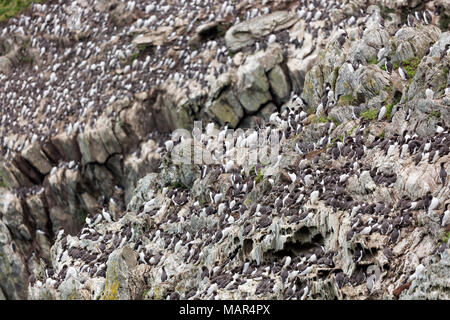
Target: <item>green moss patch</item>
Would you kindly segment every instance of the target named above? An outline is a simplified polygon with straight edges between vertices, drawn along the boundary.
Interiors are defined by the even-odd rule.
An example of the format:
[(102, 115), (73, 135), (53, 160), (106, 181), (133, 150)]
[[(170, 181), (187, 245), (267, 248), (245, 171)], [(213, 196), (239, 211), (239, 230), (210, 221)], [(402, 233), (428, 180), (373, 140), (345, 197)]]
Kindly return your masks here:
[(354, 98), (352, 94), (347, 94), (349, 95), (344, 95), (340, 96), (337, 105), (340, 106), (344, 106), (351, 105), (355, 102), (357, 102), (357, 99)]
[(367, 62), (369, 65), (374, 64), (378, 63), (377, 62), (377, 58), (375, 57), (372, 58), (367, 61)]
[(330, 147), (332, 146), (338, 141), (344, 142), (344, 136), (342, 135), (340, 135), (336, 137), (331, 140), (329, 145), (327, 146)]
[(88, 213), (88, 212), (85, 208), (82, 208), (78, 209), (78, 216), (80, 220), (81, 224), (84, 224), (86, 220)]
[(448, 242), (450, 239), (450, 232), (446, 232), (448, 233), (444, 233), (441, 238), (445, 243), (449, 243)]
[(0, 21), (3, 21), (15, 16), (19, 13), (24, 10), (32, 3), (41, 3), (45, 1), (43, 0), (0, 0)]
[(434, 111), (432, 112), (428, 115), (426, 119), (427, 121), (427, 123), (430, 119), (434, 117), (435, 118), (440, 118), (440, 112), (438, 111)]
[(322, 115), (320, 118), (316, 117), (313, 119), (311, 123), (313, 124), (322, 123), (333, 122), (337, 127), (340, 124), (338, 120), (333, 117), (329, 117)]
[(370, 109), (363, 112), (360, 115), (363, 119), (371, 121), (371, 120), (375, 120), (377, 116), (378, 110), (376, 109)]
[[(397, 91), (395, 92), (393, 96), (392, 95), (392, 87), (389, 87), (389, 90), (387, 90), (390, 96), (386, 100), (386, 115), (387, 119), (391, 119), (392, 117), (392, 113), (393, 107), (399, 103), (401, 99), (402, 95), (401, 92)], [(390, 99), (390, 104), (389, 102)]]
[(262, 182), (264, 177), (264, 170), (260, 170), (259, 173), (258, 171), (254, 180), (256, 184)]
[(339, 72), (339, 67), (335, 67), (337, 68), (334, 68), (333, 72), (333, 76), (331, 86), (332, 86), (332, 90), (335, 90), (335, 87)]
[(386, 106), (386, 117), (389, 119), (393, 118), (392, 117), (392, 111), (394, 104), (390, 104)]
[(328, 117), (328, 120), (333, 122), (337, 127), (340, 123), (336, 118), (332, 117)]
[(440, 29), (444, 32), (444, 31), (448, 31), (449, 27), (450, 17), (450, 15), (448, 15), (444, 12), (442, 12), (439, 19), (439, 25)]
[(168, 185), (169, 190), (170, 189), (181, 188), (186, 190), (190, 188), (188, 186), (184, 184), (179, 181), (176, 181)]
[(450, 67), (447, 66), (443, 67), (442, 71), (445, 76), (447, 76), (449, 72), (449, 68)]
[(356, 125), (352, 127), (347, 133), (348, 136), (351, 136), (354, 131), (358, 126)]
[(314, 124), (319, 123), (326, 123), (328, 122), (328, 118), (325, 116), (323, 115), (319, 118), (317, 118), (317, 117), (313, 119), (312, 123)]
[(409, 77), (411, 79), (413, 78), (416, 72), (418, 66), (420, 62), (420, 59), (415, 57), (404, 61), (403, 62), (403, 66)]
[(385, 6), (383, 6), (379, 4), (376, 5), (380, 8), (380, 13), (383, 18), (384, 19), (390, 21), (388, 20), (392, 20), (390, 13), (394, 13), (394, 10)]

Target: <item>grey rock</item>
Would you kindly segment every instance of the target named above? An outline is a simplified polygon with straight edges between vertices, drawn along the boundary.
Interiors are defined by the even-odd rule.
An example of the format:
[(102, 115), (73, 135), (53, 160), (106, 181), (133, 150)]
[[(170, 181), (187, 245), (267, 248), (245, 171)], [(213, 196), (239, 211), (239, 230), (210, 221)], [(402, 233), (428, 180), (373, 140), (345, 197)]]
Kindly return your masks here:
[(22, 153), (22, 156), (27, 160), (43, 175), (45, 175), (49, 173), (52, 167), (52, 165), (47, 157), (41, 149), (39, 144), (40, 143), (36, 142), (27, 147)]
[(287, 11), (277, 11), (267, 15), (259, 16), (236, 25), (227, 30), (225, 37), (225, 41), (228, 48), (231, 52), (235, 52), (242, 48), (253, 44), (256, 40), (273, 32), (280, 31), (290, 27), (297, 22), (298, 19), (296, 15)]
[(129, 273), (131, 269), (137, 266), (137, 262), (135, 252), (130, 247), (126, 246), (125, 247), (114, 251), (109, 257), (107, 262), (107, 266), (105, 286), (101, 300), (128, 300), (133, 298), (130, 294), (131, 286)]
[(281, 67), (277, 64), (268, 74), (268, 78), (276, 100), (280, 104), (286, 101), (289, 97), (291, 90), (291, 86), (288, 78)]
[(8, 300), (15, 300), (26, 299), (27, 295), (27, 272), (21, 255), (18, 251), (18, 247), (14, 242), (10, 233), (6, 225), (0, 220), (0, 287), (3, 294)]
[(242, 118), (244, 114), (243, 108), (240, 103), (231, 90), (227, 90), (227, 91), (221, 94), (221, 96), (214, 100), (208, 109), (212, 119), (217, 119), (218, 123), (222, 125), (228, 122), (232, 128), (237, 126), (239, 122)]
[(10, 60), (6, 57), (4, 56), (0, 56), (0, 72), (4, 74), (8, 74), (10, 73), (12, 68), (12, 64)]
[(450, 249), (446, 249), (443, 253), (440, 260), (429, 264), (417, 279), (413, 280), (409, 289), (404, 291), (400, 296), (400, 300), (445, 300), (449, 299), (449, 293), (450, 285), (448, 280), (450, 277), (449, 273), (450, 269)]
[(413, 28), (408, 26), (404, 26), (396, 32), (393, 38), (393, 44), (394, 48), (392, 48), (395, 53), (392, 60), (393, 62), (398, 61), (404, 61), (416, 57), (423, 57), (430, 44), (438, 40), (439, 39), (440, 31), (438, 27), (430, 24), (422, 26), (422, 28)]

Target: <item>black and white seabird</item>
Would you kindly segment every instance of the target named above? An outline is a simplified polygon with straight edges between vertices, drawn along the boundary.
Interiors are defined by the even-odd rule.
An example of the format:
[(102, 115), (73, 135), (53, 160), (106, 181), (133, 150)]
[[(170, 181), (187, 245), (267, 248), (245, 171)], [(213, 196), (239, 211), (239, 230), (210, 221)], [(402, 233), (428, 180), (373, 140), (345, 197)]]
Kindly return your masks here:
[(440, 171), (439, 176), (442, 183), (442, 184), (446, 184), (445, 183), (447, 177), (447, 173), (444, 167), (444, 166), (445, 163), (443, 161), (440, 165)]
[(407, 18), (407, 22), (409, 27), (414, 27), (415, 25), (415, 19), (413, 15), (409, 14), (408, 14)]
[(391, 74), (393, 70), (393, 64), (391, 62), (389, 57), (387, 57), (385, 63), (385, 68), (388, 73)]
[(164, 268), (163, 266), (162, 271), (161, 278), (161, 282), (165, 282), (166, 281), (168, 277)]
[(432, 21), (432, 17), (429, 11), (427, 10), (426, 9), (423, 13), (423, 19), (425, 23), (426, 24), (430, 24)]
[(409, 76), (405, 69), (404, 69), (401, 64), (398, 69), (398, 72), (400, 76), (403, 81), (409, 80)]
[(389, 239), (392, 241), (390, 242), (395, 244), (398, 240), (400, 235), (400, 230), (398, 228), (394, 228), (392, 232), (391, 233), (391, 238)]
[(444, 213), (442, 215), (441, 226), (444, 227), (446, 227), (449, 223), (450, 225), (450, 204), (447, 203), (446, 206)]
[(356, 263), (361, 261), (363, 255), (363, 251), (360, 247), (356, 248), (353, 256), (353, 261), (356, 262)]

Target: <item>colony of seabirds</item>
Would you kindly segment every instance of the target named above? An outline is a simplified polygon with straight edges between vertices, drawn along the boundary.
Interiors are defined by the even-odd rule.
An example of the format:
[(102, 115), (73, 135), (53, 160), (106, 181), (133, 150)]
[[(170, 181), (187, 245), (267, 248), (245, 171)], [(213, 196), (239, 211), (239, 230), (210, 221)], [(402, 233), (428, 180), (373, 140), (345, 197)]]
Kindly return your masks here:
[[(187, 79), (193, 79), (206, 88), (210, 85), (212, 79), (225, 71), (232, 63), (222, 38), (202, 43), (199, 48), (191, 48), (189, 32), (204, 23), (222, 19), (234, 24), (240, 22), (235, 7), (238, 2), (226, 1), (218, 4), (210, 0), (180, 1), (160, 1), (149, 3), (145, 1), (127, 1), (125, 12), (139, 12), (140, 17), (130, 25), (119, 27), (113, 23), (109, 12), (105, 13), (94, 10), (95, 1), (89, 0), (87, 6), (79, 6), (78, 2), (58, 1), (41, 4), (32, 4), (28, 13), (9, 20), (2, 28), (1, 37), (21, 36), (29, 38), (29, 49), (38, 50), (39, 61), (14, 68), (10, 75), (0, 75), (1, 133), (0, 143), (3, 153), (21, 150), (31, 142), (44, 139), (65, 130), (69, 132), (82, 131), (84, 127), (82, 119), (88, 112), (93, 122), (106, 106), (114, 101), (157, 86), (167, 79), (175, 79), (181, 87), (186, 85)], [(151, 55), (130, 60), (137, 50), (132, 44), (133, 35), (149, 30), (155, 30), (159, 27), (176, 25), (181, 20), (189, 21), (189, 25), (183, 34), (170, 34), (171, 41), (155, 48)], [(214, 50), (221, 67), (212, 69), (196, 56), (206, 49)], [(268, 1), (262, 0), (262, 10), (256, 9), (245, 13), (244, 20), (270, 12)], [(6, 133), (24, 133), (28, 137), (22, 145), (15, 145), (15, 138), (8, 139)], [(313, 10), (301, 13), (310, 19), (313, 12), (322, 12), (312, 3)], [(322, 1), (320, 8), (330, 8), (340, 4)], [(171, 57), (168, 53), (171, 47), (182, 48), (177, 55)], [(82, 41), (74, 41), (74, 34), (83, 34), (87, 38)]]
[[(231, 161), (212, 166), (202, 166), (200, 170), (202, 179), (209, 173), (216, 177), (229, 172), (231, 185), (229, 194), (223, 194), (212, 188), (206, 201), (193, 196), (189, 190), (179, 187), (171, 188), (167, 186), (160, 191), (170, 206), (162, 206), (160, 199), (151, 199), (140, 207), (139, 216), (148, 215), (154, 219), (165, 210), (170, 210), (148, 233), (137, 237), (132, 226), (124, 224), (121, 230), (96, 228), (105, 222), (113, 223), (112, 215), (105, 210), (89, 216), (77, 239), (58, 232), (56, 239), (61, 244), (57, 259), (63, 267), (59, 270), (47, 269), (43, 278), (30, 277), (30, 283), (35, 289), (45, 285), (56, 288), (69, 275), (86, 274), (92, 277), (106, 277), (106, 260), (115, 249), (131, 244), (139, 255), (139, 263), (161, 268), (161, 282), (171, 281), (164, 268), (166, 252), (184, 252), (185, 263), (195, 263), (202, 259), (203, 247), (226, 240), (234, 223), (246, 220), (244, 234), (251, 236), (255, 231), (270, 227), (274, 217), (278, 217), (293, 225), (315, 214), (314, 205), (321, 201), (334, 210), (344, 210), (352, 219), (352, 225), (346, 236), (349, 241), (357, 235), (382, 234), (387, 240), (383, 253), (389, 261), (394, 258), (391, 248), (400, 239), (400, 234), (416, 223), (413, 218), (416, 211), (433, 212), (443, 201), (430, 194), (413, 200), (404, 195), (393, 207), (382, 202), (371, 203), (354, 201), (342, 185), (353, 176), (369, 175), (377, 185), (392, 187), (397, 179), (395, 174), (387, 175), (363, 163), (369, 150), (379, 149), (387, 156), (397, 153), (400, 158), (413, 157), (415, 166), (425, 161), (432, 164), (449, 153), (450, 141), (449, 127), (440, 125), (433, 136), (422, 138), (411, 131), (388, 139), (378, 137), (370, 144), (361, 137), (369, 122), (361, 119), (354, 136), (343, 136), (342, 141), (330, 138), (335, 123), (328, 121), (324, 136), (315, 143), (306, 143), (300, 138), (294, 147), (300, 161), (286, 168), (287, 176), (279, 181), (268, 179), (272, 187), (254, 204), (248, 207), (243, 203), (257, 183), (259, 165), (249, 171)], [(171, 35), (174, 39), (168, 44), (156, 47), (151, 54), (128, 61), (136, 52), (131, 43), (134, 34), (144, 29), (153, 30), (162, 25), (175, 25), (179, 19), (191, 20), (188, 29), (193, 30), (203, 22), (226, 18), (231, 24), (270, 12), (270, 1), (262, 0), (260, 6), (240, 17), (236, 11), (236, 1), (227, 1), (220, 4), (207, 0), (162, 2), (155, 3), (128, 0), (125, 11), (139, 10), (141, 16), (133, 24), (119, 27), (112, 23), (109, 14), (94, 11), (94, 1), (87, 1), (88, 6), (78, 6), (76, 2), (53, 1), (46, 4), (32, 4), (28, 13), (9, 20), (3, 28), (1, 36), (30, 36), (29, 47), (39, 51), (39, 62), (14, 68), (10, 75), (0, 75), (0, 134), (0, 143), (6, 157), (36, 140), (42, 141), (62, 131), (82, 131), (85, 124), (81, 121), (88, 113), (92, 122), (109, 103), (160, 84), (166, 79), (176, 79), (180, 87), (190, 78), (208, 87), (213, 79), (233, 64), (222, 39), (209, 41), (196, 48), (189, 47), (189, 33)], [(231, 253), (226, 260), (209, 269), (201, 266), (201, 279), (208, 278), (211, 285), (204, 292), (193, 288), (181, 294), (174, 291), (164, 299), (217, 298), (217, 289), (235, 290), (250, 279), (259, 280), (255, 295), (266, 295), (281, 281), (284, 299), (307, 299), (311, 287), (305, 277), (319, 267), (328, 268), (329, 272), (322, 273), (319, 277), (335, 277), (338, 287), (364, 285), (370, 295), (379, 276), (376, 271), (361, 268), (350, 277), (335, 267), (335, 253), (317, 245), (294, 257), (288, 256), (264, 260), (259, 265), (254, 261), (245, 261), (229, 270), (228, 266), (238, 252)], [(259, 131), (278, 129), (283, 143), (304, 131), (307, 116), (302, 99), (294, 94), (285, 112), (271, 114), (269, 123), (259, 123)], [(218, 216), (218, 223), (192, 234), (184, 230), (174, 234), (165, 233), (161, 226), (175, 224), (182, 226), (187, 216), (179, 215), (180, 208), (187, 205), (189, 216)], [(342, 4), (332, 1), (303, 1), (299, 2), (297, 13), (307, 21), (327, 18), (329, 10)], [(199, 50), (216, 50), (216, 58), (222, 67), (213, 70), (196, 58)], [(212, 151), (217, 143), (222, 143), (228, 126), (220, 128), (219, 140), (206, 139), (207, 135), (197, 135), (207, 149)], [(408, 15), (408, 24), (430, 23), (432, 13), (427, 11)], [(328, 100), (333, 96), (329, 85), (323, 92), (322, 102), (317, 109), (318, 116), (334, 102)], [(243, 50), (256, 50), (287, 36), (281, 32)], [(76, 32), (88, 34), (87, 39), (63, 46), (57, 39), (64, 37), (70, 38)], [(18, 147), (7, 137), (6, 133), (27, 134), (27, 141)], [(450, 208), (446, 207), (440, 214), (439, 224), (444, 227), (450, 225)], [(167, 156), (182, 139), (178, 138), (164, 142)], [(357, 263), (364, 259), (364, 249), (357, 246), (352, 259)], [(398, 72), (405, 81), (406, 73), (401, 66), (395, 71), (388, 60), (385, 65), (388, 72)], [(176, 56), (171, 58), (168, 52), (173, 45), (185, 48)], [(68, 26), (74, 11), (81, 19), (79, 26)], [(440, 184), (448, 183), (446, 170), (441, 163)], [(238, 147), (251, 142), (256, 137), (252, 134), (237, 142)], [(438, 242), (434, 251), (441, 254), (447, 247), (446, 242)], [(93, 240), (99, 245), (90, 250), (79, 243)], [(408, 280), (414, 279), (425, 268), (420, 264)], [(328, 168), (320, 166), (324, 159), (332, 159), (334, 165)], [(357, 20), (353, 16), (341, 23), (352, 25)], [(377, 117), (382, 120), (387, 109), (381, 108)], [(332, 27), (326, 23), (322, 32), (329, 33)], [(204, 20), (192, 20), (199, 12)], [(353, 117), (360, 118), (356, 107)], [(209, 124), (205, 130), (212, 130), (213, 124)], [(233, 146), (228, 146), (228, 151), (233, 153)]]
[[(113, 223), (111, 215), (105, 210), (87, 218), (78, 239), (66, 236), (62, 230), (56, 235), (61, 247), (56, 257), (62, 269), (56, 273), (52, 268), (46, 271), (45, 284), (56, 288), (68, 274), (77, 275), (77, 271), (93, 277), (106, 277), (106, 260), (113, 251), (126, 245), (132, 245), (138, 256), (139, 264), (155, 265), (161, 269), (161, 282), (171, 281), (164, 268), (165, 257), (171, 252), (184, 255), (184, 263), (195, 264), (201, 260), (206, 246), (222, 242), (228, 237), (235, 223), (243, 223), (244, 235), (251, 238), (253, 233), (269, 228), (273, 219), (279, 218), (292, 225), (312, 217), (318, 211), (314, 206), (323, 200), (329, 208), (346, 212), (351, 218), (351, 227), (346, 236), (348, 241), (357, 236), (378, 233), (386, 237), (383, 253), (388, 260), (396, 259), (391, 249), (399, 240), (401, 232), (411, 231), (410, 227), (417, 223), (413, 218), (418, 211), (433, 212), (442, 200), (428, 194), (415, 200), (404, 195), (395, 205), (354, 201), (343, 186), (347, 180), (353, 176), (369, 175), (376, 184), (392, 188), (397, 176), (378, 173), (377, 168), (363, 164), (369, 150), (378, 149), (387, 156), (397, 152), (400, 158), (413, 157), (416, 165), (423, 161), (433, 163), (449, 153), (450, 137), (448, 128), (439, 128), (433, 136), (423, 139), (407, 133), (388, 139), (377, 139), (367, 146), (361, 138), (368, 123), (363, 121), (356, 129), (354, 137), (346, 136), (343, 141), (331, 142), (329, 136), (332, 126), (328, 128), (319, 142), (308, 145), (300, 139), (294, 147), (301, 160), (297, 163), (287, 167), (287, 176), (275, 183), (274, 178), (268, 178), (271, 188), (249, 207), (243, 203), (257, 183), (257, 171), (263, 169), (258, 165), (249, 170), (231, 160), (219, 165), (200, 167), (200, 179), (210, 174), (209, 181), (216, 181), (222, 173), (229, 173), (230, 190), (225, 194), (211, 188), (206, 200), (193, 196), (189, 190), (181, 187), (164, 187), (160, 194), (165, 200), (157, 196), (142, 204), (138, 211), (138, 217), (148, 215), (157, 223), (147, 234), (136, 236), (134, 229), (130, 224), (123, 223), (120, 231), (113, 228), (96, 228), (103, 222)], [(309, 273), (324, 268), (329, 270), (318, 277), (334, 276), (338, 287), (364, 285), (369, 295), (374, 292), (374, 285), (379, 276), (376, 269), (366, 270), (362, 267), (350, 277), (335, 267), (334, 257), (336, 252), (324, 250), (323, 246), (317, 244), (297, 255), (267, 258), (258, 265), (255, 261), (244, 261), (233, 268), (229, 267), (238, 252), (230, 252), (227, 259), (210, 269), (203, 265), (198, 271), (201, 279), (208, 278), (211, 285), (203, 291), (193, 288), (181, 294), (175, 291), (167, 295), (166, 299), (217, 298), (217, 289), (236, 290), (250, 279), (260, 281), (254, 294), (264, 296), (274, 291), (275, 279), (281, 280), (284, 299), (306, 299), (309, 292), (307, 277)], [(274, 113), (260, 131), (275, 129), (279, 130), (282, 143), (301, 132), (306, 115), (302, 110), (302, 106), (293, 102), (282, 114)], [(219, 222), (192, 234), (183, 229), (184, 222), (194, 216), (201, 217), (215, 216)], [(215, 126), (211, 122), (198, 138), (206, 149), (212, 151), (217, 143), (224, 143), (227, 127), (222, 127), (216, 139), (208, 138)], [(238, 140), (235, 146), (226, 147), (229, 156), (239, 148), (255, 140), (257, 136), (253, 133)], [(439, 224), (444, 227), (450, 225), (450, 208), (446, 207), (440, 215)], [(359, 246), (354, 250), (353, 261), (357, 263), (364, 259), (364, 248)], [(415, 272), (408, 276), (409, 282), (423, 272), (424, 266), (419, 263)], [(165, 143), (170, 152), (182, 139), (178, 137)], [(434, 249), (434, 253), (442, 253), (447, 247), (447, 243), (440, 241)], [(447, 175), (442, 163), (440, 175), (441, 187), (447, 182)], [(96, 241), (98, 247), (88, 250), (82, 241)], [(321, 168), (320, 163), (325, 159), (332, 159), (333, 167)], [(172, 225), (182, 226), (178, 233), (163, 232)], [(43, 284), (32, 275), (30, 281), (38, 288)], [(318, 153), (313, 151), (324, 150), (327, 145), (326, 153)], [(182, 208), (187, 206), (188, 210), (181, 214)], [(308, 160), (307, 155), (317, 155)]]
[[(24, 46), (28, 51), (37, 53), (38, 61), (22, 63), (14, 67), (10, 75), (0, 74), (0, 144), (4, 157), (8, 158), (34, 141), (41, 141), (60, 132), (82, 132), (87, 122), (93, 123), (106, 106), (117, 100), (162, 84), (165, 80), (174, 79), (180, 87), (187, 86), (188, 80), (194, 80), (207, 89), (218, 76), (234, 65), (222, 37), (201, 43), (198, 47), (189, 45), (190, 38), (198, 26), (213, 21), (223, 21), (231, 25), (271, 12), (271, 7), (281, 5), (269, 0), (247, 1), (255, 7), (250, 11), (243, 10), (237, 11), (238, 1), (215, 2), (211, 0), (175, 1), (162, 0), (150, 3), (146, 1), (127, 1), (123, 14), (136, 13), (139, 18), (129, 25), (120, 26), (115, 23), (111, 13), (95, 10), (100, 1), (92, 0), (81, 2), (59, 0), (41, 4), (33, 3), (27, 12), (9, 20), (3, 25), (0, 38), (21, 37), (25, 42)], [(307, 21), (324, 21), (324, 28), (306, 29), (315, 36), (320, 32), (326, 38), (332, 29), (328, 14), (331, 10), (343, 6), (340, 1), (313, 1), (301, 0), (296, 7), (297, 15)], [(169, 35), (169, 41), (152, 49), (151, 54), (139, 55), (139, 49), (131, 44), (134, 37), (163, 26), (175, 26), (185, 20), (188, 24), (182, 32)], [(276, 41), (286, 47), (292, 45), (302, 47), (296, 38), (292, 42), (284, 31), (268, 36), (242, 51), (254, 51), (265, 48), (268, 44)], [(214, 51), (219, 67), (204, 63), (198, 54), (207, 50)], [(342, 26), (356, 24), (355, 15), (341, 22)], [(174, 55), (170, 48), (180, 48)], [(26, 135), (24, 140), (18, 139), (18, 135)]]
[[(390, 139), (376, 138), (370, 145), (361, 138), (369, 121), (361, 121), (353, 136), (345, 136), (342, 141), (333, 142), (330, 137), (333, 126), (332, 122), (328, 123), (323, 137), (316, 143), (306, 144), (300, 138), (294, 148), (301, 160), (297, 163), (287, 167), (287, 177), (275, 183), (273, 178), (268, 179), (272, 188), (249, 208), (243, 203), (257, 183), (257, 174), (261, 167), (257, 166), (248, 171), (231, 160), (215, 166), (200, 166), (200, 177), (204, 178), (210, 173), (210, 181), (216, 181), (222, 173), (230, 173), (230, 191), (226, 194), (211, 189), (205, 201), (191, 195), (190, 191), (180, 187), (164, 187), (160, 193), (165, 197), (168, 208), (156, 197), (141, 205), (138, 216), (148, 215), (159, 222), (147, 234), (136, 236), (132, 225), (124, 224), (120, 230), (96, 228), (102, 222), (113, 222), (111, 215), (105, 210), (87, 218), (86, 223), (79, 236), (79, 240), (65, 235), (61, 230), (57, 237), (61, 245), (57, 258), (63, 268), (57, 273), (50, 269), (46, 271), (46, 284), (56, 288), (68, 274), (86, 273), (91, 277), (106, 277), (106, 261), (113, 250), (131, 244), (138, 254), (140, 263), (160, 267), (162, 284), (170, 279), (164, 268), (164, 262), (168, 252), (183, 252), (184, 262), (195, 264), (201, 260), (206, 246), (224, 241), (230, 234), (234, 223), (244, 223), (244, 234), (249, 237), (254, 233), (269, 227), (276, 216), (293, 225), (309, 218), (316, 213), (315, 205), (321, 201), (334, 210), (345, 211), (351, 218), (351, 229), (346, 233), (347, 241), (358, 235), (367, 235), (378, 233), (387, 237), (383, 253), (388, 260), (396, 259), (391, 248), (397, 243), (402, 232), (407, 232), (416, 222), (413, 217), (417, 211), (433, 212), (442, 200), (428, 193), (423, 197), (414, 199), (404, 196), (393, 206), (380, 202), (371, 203), (354, 201), (342, 185), (353, 176), (369, 175), (376, 184), (391, 188), (396, 181), (397, 176), (378, 173), (378, 168), (366, 165), (364, 160), (369, 150), (378, 149), (387, 156), (397, 153), (400, 158), (412, 157), (416, 166), (422, 161), (433, 163), (449, 153), (450, 137), (448, 128), (439, 126), (433, 136), (421, 139), (417, 135), (406, 132), (401, 136), (397, 135)], [(374, 285), (379, 276), (376, 269), (366, 270), (361, 268), (350, 277), (339, 269), (335, 269), (334, 252), (325, 250), (318, 244), (295, 256), (286, 255), (282, 258), (268, 258), (258, 265), (255, 261), (245, 261), (230, 269), (230, 264), (237, 252), (230, 253), (227, 259), (210, 269), (203, 265), (199, 271), (201, 280), (207, 278), (211, 285), (203, 291), (193, 288), (183, 293), (173, 291), (164, 298), (173, 299), (218, 298), (217, 289), (236, 290), (250, 279), (260, 282), (254, 294), (264, 296), (274, 291), (275, 279), (281, 280), (284, 299), (307, 299), (310, 288), (307, 275), (319, 268), (327, 268), (332, 273), (324, 273), (318, 277), (334, 276), (338, 287), (364, 285), (369, 295), (374, 292)], [(272, 129), (279, 130), (282, 144), (302, 132), (307, 115), (298, 99), (294, 98), (285, 112), (272, 114), (268, 123), (259, 127), (259, 134)], [(171, 225), (180, 225), (193, 216), (203, 217), (214, 216), (218, 218), (218, 223), (192, 234), (182, 228), (178, 233), (163, 232)], [(218, 143), (225, 143), (227, 126), (220, 128), (217, 138), (207, 138), (213, 134), (214, 124), (210, 122), (205, 133), (192, 132), (206, 149), (213, 153)], [(235, 145), (224, 147), (230, 157), (238, 148), (254, 143), (257, 138), (256, 131), (238, 139)], [(440, 215), (439, 224), (443, 227), (450, 225), (450, 210), (447, 206)], [(165, 143), (168, 154), (184, 139), (177, 137)], [(364, 249), (360, 246), (354, 250), (353, 261), (357, 263), (364, 259)], [(90, 251), (82, 244), (82, 239), (95, 241), (100, 244)], [(440, 179), (441, 187), (447, 182), (447, 174), (441, 162)], [(425, 269), (420, 263), (414, 272), (406, 279), (413, 280)], [(433, 252), (442, 253), (447, 247), (447, 242), (438, 242)], [(334, 166), (322, 169), (320, 163), (324, 158), (333, 160)], [(30, 281), (38, 288), (43, 284), (32, 275)], [(186, 214), (180, 215), (180, 209), (187, 205), (189, 209)], [(313, 152), (326, 149), (325, 153)], [(164, 212), (164, 218), (158, 219)]]

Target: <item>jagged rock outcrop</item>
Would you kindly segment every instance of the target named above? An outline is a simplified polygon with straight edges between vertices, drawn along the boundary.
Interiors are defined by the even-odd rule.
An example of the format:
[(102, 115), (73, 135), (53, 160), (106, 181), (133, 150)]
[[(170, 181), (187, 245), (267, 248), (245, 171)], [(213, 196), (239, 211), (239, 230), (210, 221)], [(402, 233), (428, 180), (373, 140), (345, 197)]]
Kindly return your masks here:
[[(394, 0), (372, 6), (363, 1), (322, 3), (316, 8), (291, 2), (253, 2), (171, 5), (93, 1), (80, 5), (76, 0), (70, 8), (64, 4), (32, 5), (31, 22), (23, 16), (8, 22), (13, 38), (0, 42), (0, 101), (8, 107), (2, 110), (0, 132), (0, 184), (1, 188), (0, 215), (1, 258), (0, 263), (0, 296), (9, 299), (186, 299), (190, 298), (363, 299), (446, 297), (446, 282), (435, 279), (447, 273), (448, 225), (444, 223), (449, 204), (449, 185), (440, 172), (448, 170), (449, 86), (449, 31), (439, 29), (441, 0), (422, 4)], [(176, 164), (177, 157), (191, 153), (193, 139), (168, 133), (182, 128), (193, 134), (194, 120), (211, 121), (228, 128), (269, 128), (279, 132), (281, 153), (278, 161), (250, 165), (244, 161), (256, 155), (248, 144), (256, 138), (250, 130), (234, 142), (237, 159), (214, 164), (224, 143), (203, 140), (205, 166), (190, 163)], [(405, 14), (418, 10), (419, 20), (408, 22)], [(76, 20), (82, 15), (90, 19), (83, 27)], [(425, 278), (413, 274), (423, 264)], [(387, 57), (393, 63), (393, 71), (386, 70)], [(403, 80), (398, 67), (402, 67), (409, 79)], [(261, 158), (273, 145), (258, 151)], [(425, 22), (424, 9), (433, 16)], [(35, 26), (46, 19), (57, 22)], [(258, 142), (269, 141), (267, 135)]]
[(257, 40), (276, 32), (286, 29), (294, 25), (299, 19), (295, 13), (284, 11), (277, 11), (270, 14), (256, 17), (248, 21), (245, 21), (230, 28), (225, 35), (225, 41), (228, 48), (231, 52), (235, 52), (245, 47), (253, 45)]
[(450, 292), (449, 274), (450, 266), (449, 255), (450, 257), (450, 251), (448, 250), (441, 255), (441, 259), (437, 262), (431, 261), (429, 267), (418, 274), (412, 282), (408, 290), (401, 294), (400, 299), (411, 300), (448, 300)]

